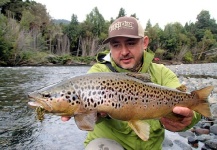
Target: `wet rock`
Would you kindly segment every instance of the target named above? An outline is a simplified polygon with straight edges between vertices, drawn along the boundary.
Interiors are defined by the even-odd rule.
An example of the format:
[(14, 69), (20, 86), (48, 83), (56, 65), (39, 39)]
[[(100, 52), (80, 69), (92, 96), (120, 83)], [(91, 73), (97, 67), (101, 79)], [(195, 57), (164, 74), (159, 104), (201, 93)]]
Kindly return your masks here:
[(192, 147), (197, 148), (198, 148), (198, 142), (197, 138), (193, 137), (188, 137), (188, 145), (189, 143)]
[(214, 125), (210, 127), (210, 132), (217, 135), (217, 124)]
[(209, 140), (205, 142), (205, 146), (213, 150), (216, 150), (217, 148), (217, 139), (211, 139), (213, 140)]
[(212, 104), (211, 107), (211, 112), (214, 117), (217, 117), (217, 104)]
[(206, 129), (210, 129), (211, 123), (212, 122), (208, 123), (209, 122), (205, 123), (202, 125), (202, 128)]
[(194, 133), (193, 133), (190, 131), (187, 131), (183, 132), (178, 132), (179, 135), (186, 138), (187, 137), (191, 137), (189, 136), (194, 137), (195, 136)]
[(192, 150), (191, 146), (186, 144), (183, 142), (178, 140), (174, 140), (174, 143), (178, 145), (182, 150)]
[(209, 148), (204, 145), (203, 145), (201, 149), (202, 150), (213, 150)]
[(210, 130), (205, 128), (206, 129), (198, 128), (194, 128), (190, 130), (197, 135), (205, 134), (209, 134), (210, 132)]
[(162, 145), (164, 147), (172, 147), (173, 145), (173, 144), (172, 140), (171, 140), (166, 137), (165, 138)]
[(204, 142), (211, 139), (211, 136), (209, 135), (200, 135), (198, 136), (197, 137), (198, 141)]

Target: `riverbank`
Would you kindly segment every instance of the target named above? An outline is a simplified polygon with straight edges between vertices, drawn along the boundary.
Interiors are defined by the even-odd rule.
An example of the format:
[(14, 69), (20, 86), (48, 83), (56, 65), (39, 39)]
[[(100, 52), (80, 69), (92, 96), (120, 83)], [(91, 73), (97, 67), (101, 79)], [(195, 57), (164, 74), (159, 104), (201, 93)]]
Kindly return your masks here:
[(166, 131), (165, 140), (163, 144), (163, 150), (184, 150), (182, 149), (189, 150), (216, 150), (217, 148), (217, 64), (212, 63), (208, 64), (197, 64), (191, 65), (193, 64), (172, 65), (167, 66), (177, 74), (179, 78), (181, 83), (185, 84), (188, 89), (189, 92), (192, 91), (203, 88), (203, 87), (211, 85), (215, 87), (212, 93), (209, 98), (210, 107), (212, 115), (212, 118), (203, 118), (192, 128), (184, 132), (174, 132)]

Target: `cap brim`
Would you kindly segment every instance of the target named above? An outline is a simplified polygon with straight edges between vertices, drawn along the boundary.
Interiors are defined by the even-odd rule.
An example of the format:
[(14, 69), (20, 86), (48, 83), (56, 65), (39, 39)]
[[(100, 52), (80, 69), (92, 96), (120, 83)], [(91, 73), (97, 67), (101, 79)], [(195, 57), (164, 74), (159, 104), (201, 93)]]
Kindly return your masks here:
[(106, 43), (110, 42), (111, 39), (117, 37), (122, 37), (135, 38), (144, 38), (142, 36), (138, 36), (128, 35), (115, 35), (117, 36), (110, 37), (104, 40), (103, 43), (104, 44), (108, 44)]

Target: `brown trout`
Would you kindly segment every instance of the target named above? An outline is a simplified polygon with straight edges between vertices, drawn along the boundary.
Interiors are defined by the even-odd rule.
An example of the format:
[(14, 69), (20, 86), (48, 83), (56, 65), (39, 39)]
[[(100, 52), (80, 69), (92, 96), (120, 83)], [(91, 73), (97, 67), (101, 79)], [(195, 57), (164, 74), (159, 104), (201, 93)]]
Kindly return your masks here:
[(150, 77), (148, 74), (124, 73), (93, 73), (74, 77), (63, 81), (57, 84), (50, 86), (29, 94), (29, 98), (35, 100), (28, 103), (31, 107), (35, 108), (41, 107), (39, 114), (43, 119), (41, 111), (42, 109), (49, 113), (53, 113), (57, 115), (74, 117), (77, 126), (82, 130), (93, 130), (97, 119), (97, 113), (107, 113), (111, 118), (124, 121), (128, 121), (128, 125), (134, 130), (139, 137), (145, 141), (149, 139), (149, 124), (139, 120), (152, 119), (158, 119), (162, 117), (171, 116), (173, 108), (176, 106), (180, 106), (187, 107), (201, 114), (206, 117), (210, 117), (211, 115), (209, 105), (207, 100), (214, 87), (212, 85), (199, 90), (193, 91), (190, 93), (182, 91), (183, 87), (175, 89), (170, 88), (151, 83)]

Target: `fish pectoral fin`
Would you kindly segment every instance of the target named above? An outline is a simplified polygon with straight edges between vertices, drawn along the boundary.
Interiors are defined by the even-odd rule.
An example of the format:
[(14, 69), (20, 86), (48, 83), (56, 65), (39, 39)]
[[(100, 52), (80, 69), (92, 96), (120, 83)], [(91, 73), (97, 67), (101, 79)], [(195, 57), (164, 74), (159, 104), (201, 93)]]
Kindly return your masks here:
[(133, 77), (142, 81), (147, 82), (151, 82), (151, 79), (150, 74), (146, 73), (136, 73), (129, 72), (125, 73), (125, 74), (131, 77)]
[(147, 141), (149, 139), (150, 129), (150, 125), (146, 122), (138, 120), (132, 120), (128, 122), (128, 124), (134, 131), (143, 141)]
[(91, 131), (94, 129), (94, 126), (97, 120), (97, 112), (95, 111), (86, 111), (88, 112), (79, 113), (74, 115), (74, 117), (76, 124), (80, 130)]

